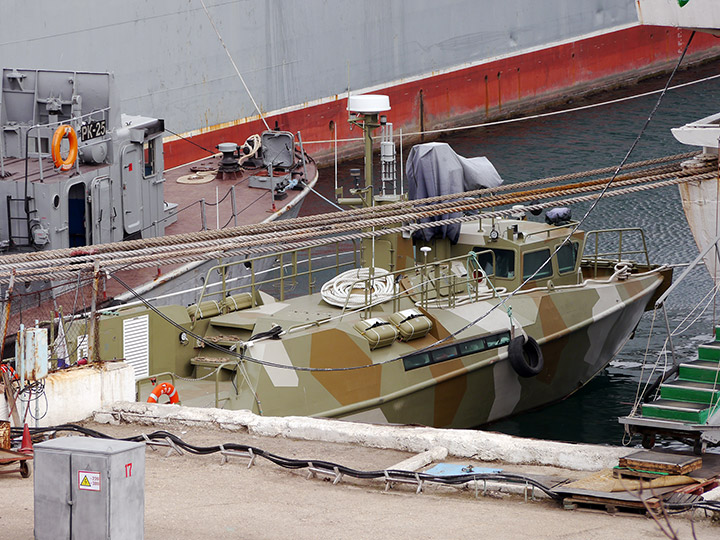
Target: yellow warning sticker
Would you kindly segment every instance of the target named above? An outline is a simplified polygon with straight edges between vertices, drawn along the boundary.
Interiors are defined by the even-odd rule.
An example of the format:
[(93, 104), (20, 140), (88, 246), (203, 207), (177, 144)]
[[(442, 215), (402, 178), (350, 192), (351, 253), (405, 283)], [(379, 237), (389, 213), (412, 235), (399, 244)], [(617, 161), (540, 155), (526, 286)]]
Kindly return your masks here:
[(78, 487), (80, 490), (93, 491), (101, 491), (101, 483), (100, 472), (92, 471), (78, 471)]

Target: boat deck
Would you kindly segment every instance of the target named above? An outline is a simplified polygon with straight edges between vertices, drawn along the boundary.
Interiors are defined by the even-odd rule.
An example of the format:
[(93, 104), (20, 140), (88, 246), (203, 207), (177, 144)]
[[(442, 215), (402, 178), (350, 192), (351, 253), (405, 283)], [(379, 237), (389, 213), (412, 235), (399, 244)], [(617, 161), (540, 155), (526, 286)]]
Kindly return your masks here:
[[(164, 184), (165, 202), (178, 205), (166, 225), (166, 235), (184, 234), (203, 230), (203, 220), (207, 229), (221, 228), (244, 224), (260, 223), (286, 211), (297, 202), (303, 189), (287, 189), (285, 198), (273, 200), (268, 189), (249, 187), (250, 179), (254, 176), (268, 178), (268, 171), (262, 168), (247, 168), (235, 173), (226, 174), (223, 178), (216, 178), (213, 171), (217, 169), (221, 157), (215, 156), (164, 171)], [(0, 182), (27, 178), (28, 182), (51, 184), (66, 180), (73, 170), (63, 173), (56, 170), (49, 159), (38, 160), (10, 159), (6, 158), (4, 162), (5, 178), (0, 177)], [(307, 177), (312, 180), (317, 176), (317, 168), (313, 160), (307, 158)], [(82, 164), (77, 168), (84, 173), (103, 170), (107, 166)], [(299, 177), (303, 170), (301, 166), (292, 173)], [(234, 187), (235, 217), (233, 211), (232, 191)], [(205, 203), (204, 220), (201, 200)], [(275, 176), (283, 176), (286, 172), (280, 171)]]
[[(176, 220), (166, 226), (165, 236), (197, 233), (206, 230), (252, 224), (275, 220), (286, 214), (295, 214), (299, 209), (295, 208), (306, 194), (307, 190), (288, 189), (284, 199), (273, 200), (270, 190), (248, 186), (253, 176), (268, 176), (265, 169), (246, 169), (217, 179), (212, 171), (217, 169), (220, 157), (212, 157), (165, 171), (165, 202), (178, 205), (175, 211)], [(120, 272), (121, 279), (137, 284), (146, 283), (172, 271), (176, 265)], [(109, 298), (126, 291), (113, 279), (106, 283)], [(307, 162), (307, 174), (311, 187), (317, 179), (317, 168), (313, 160)]]
[[(317, 180), (318, 169), (314, 161), (306, 156), (305, 167), (296, 148), (297, 165), (292, 171), (276, 170), (274, 176), (290, 174), (297, 178), (309, 178), (307, 185), (299, 183), (297, 189), (287, 189), (284, 196), (273, 199), (270, 190), (249, 186), (254, 177), (268, 177), (268, 171), (262, 167), (244, 167), (237, 173), (226, 173), (219, 179), (215, 174), (222, 156), (214, 155), (202, 160), (166, 170), (163, 175), (166, 225), (164, 237), (175, 235), (191, 235), (207, 230), (254, 224), (297, 215), (304, 197)], [(65, 173), (58, 172), (47, 157), (43, 159), (3, 159), (5, 176), (0, 181), (17, 182), (16, 191), (22, 191), (22, 179), (27, 177), (28, 182), (47, 184), (65, 182), (76, 172), (86, 173), (96, 171), (98, 176), (107, 174), (107, 165), (89, 165), (78, 160), (74, 168)], [(56, 292), (54, 311), (61, 309), (66, 315), (90, 305), (92, 281), (88, 277), (72, 283), (54, 283), (67, 292)], [(144, 268), (118, 272), (117, 276), (132, 289), (160, 280), (182, 265)], [(115, 279), (104, 279), (99, 292), (98, 303), (100, 307), (117, 296), (127, 292), (127, 288)], [(19, 320), (46, 320), (54, 306), (41, 302), (36, 306), (24, 306)], [(157, 236), (152, 227), (141, 232), (143, 238)], [(20, 192), (13, 196), (21, 200), (24, 194)], [(14, 316), (11, 332), (17, 326)]]

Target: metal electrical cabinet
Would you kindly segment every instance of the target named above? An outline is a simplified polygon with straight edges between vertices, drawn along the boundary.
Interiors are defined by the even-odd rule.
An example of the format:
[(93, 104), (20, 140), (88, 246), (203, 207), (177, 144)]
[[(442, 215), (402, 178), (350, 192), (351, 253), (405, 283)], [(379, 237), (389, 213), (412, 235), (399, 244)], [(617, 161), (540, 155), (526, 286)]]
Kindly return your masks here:
[(34, 448), (34, 532), (36, 540), (97, 540), (101, 539), (118, 540), (142, 540), (144, 531), (144, 504), (145, 444), (141, 443), (82, 437), (63, 437), (36, 444)]

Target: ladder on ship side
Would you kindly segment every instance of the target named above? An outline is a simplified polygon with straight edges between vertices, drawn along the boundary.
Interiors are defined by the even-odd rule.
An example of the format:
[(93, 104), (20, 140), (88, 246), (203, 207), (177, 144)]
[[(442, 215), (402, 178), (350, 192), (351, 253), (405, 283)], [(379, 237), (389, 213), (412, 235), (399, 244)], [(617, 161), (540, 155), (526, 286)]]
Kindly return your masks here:
[[(11, 246), (18, 247), (26, 247), (31, 245), (29, 215), (25, 210), (26, 198), (15, 198), (10, 195), (6, 197), (7, 211), (7, 223), (8, 239)], [(36, 210), (31, 209), (30, 213), (36, 213)]]

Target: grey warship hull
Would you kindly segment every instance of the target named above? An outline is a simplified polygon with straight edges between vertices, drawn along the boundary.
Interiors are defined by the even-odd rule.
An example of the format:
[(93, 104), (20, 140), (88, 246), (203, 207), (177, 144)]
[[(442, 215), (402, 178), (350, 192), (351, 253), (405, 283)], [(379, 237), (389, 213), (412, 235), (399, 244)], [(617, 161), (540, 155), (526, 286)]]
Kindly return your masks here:
[[(63, 2), (6, 0), (0, 22), (0, 58), (11, 65), (61, 69), (111, 71), (115, 75), (123, 109), (164, 119), (169, 132), (165, 142), (165, 161), (169, 167), (200, 157), (202, 152), (179, 136), (204, 144), (215, 144), (219, 139), (240, 140), (261, 130), (258, 110), (244, 87), (245, 83), (270, 126), (302, 133), (313, 155), (329, 155), (337, 138), (339, 153), (352, 151), (352, 143), (343, 140), (358, 137), (347, 126), (346, 99), (348, 93), (378, 92), (390, 95), (395, 125), (407, 133), (443, 127), (464, 121), (490, 119), (539, 106), (566, 96), (632, 79), (667, 68), (677, 58), (690, 32), (639, 26), (633, 0), (566, 0), (479, 2), (473, 0), (337, 1), (328, 3), (321, 0), (220, 2), (208, 0), (204, 3), (242, 77), (240, 81), (200, 2), (132, 0), (104, 6), (101, 13), (83, 0)], [(718, 44), (710, 38), (697, 36), (690, 51), (690, 59), (719, 54)]]

